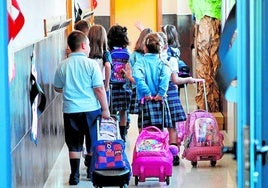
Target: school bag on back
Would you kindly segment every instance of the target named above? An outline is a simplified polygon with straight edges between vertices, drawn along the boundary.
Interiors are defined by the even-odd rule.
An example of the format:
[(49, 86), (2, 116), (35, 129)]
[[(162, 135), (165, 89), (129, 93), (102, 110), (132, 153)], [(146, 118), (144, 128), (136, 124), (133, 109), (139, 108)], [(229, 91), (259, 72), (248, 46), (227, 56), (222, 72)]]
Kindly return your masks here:
[(110, 81), (112, 84), (121, 83), (126, 83), (126, 79), (124, 75), (123, 68), (124, 70), (125, 66), (129, 59), (130, 55), (127, 49), (128, 48), (118, 48), (111, 50), (112, 64), (111, 73), (111, 77)]

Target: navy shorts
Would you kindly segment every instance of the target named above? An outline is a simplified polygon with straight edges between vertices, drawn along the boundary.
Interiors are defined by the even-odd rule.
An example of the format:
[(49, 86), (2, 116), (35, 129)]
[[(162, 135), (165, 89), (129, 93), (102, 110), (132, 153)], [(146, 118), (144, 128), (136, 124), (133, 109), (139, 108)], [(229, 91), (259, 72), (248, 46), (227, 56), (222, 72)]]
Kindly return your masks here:
[(99, 115), (101, 115), (101, 110), (97, 110), (95, 111), (90, 112), (72, 113), (64, 113), (64, 119), (65, 137), (65, 141), (70, 152), (81, 152), (83, 148), (84, 139), (85, 137), (86, 143), (86, 149), (88, 153), (93, 151), (93, 146), (97, 140), (97, 136), (96, 120)]

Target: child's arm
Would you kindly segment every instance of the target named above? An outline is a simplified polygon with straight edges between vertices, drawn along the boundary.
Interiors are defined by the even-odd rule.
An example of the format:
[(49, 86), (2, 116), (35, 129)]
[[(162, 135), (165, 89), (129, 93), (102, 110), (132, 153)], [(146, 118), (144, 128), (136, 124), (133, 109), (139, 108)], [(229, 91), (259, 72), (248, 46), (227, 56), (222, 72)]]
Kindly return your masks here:
[(105, 90), (108, 91), (109, 89), (110, 82), (111, 70), (111, 63), (110, 62), (106, 62), (104, 63), (105, 71)]
[(140, 21), (136, 21), (135, 24), (134, 24), (139, 31), (143, 31), (145, 27), (144, 26)]
[(125, 75), (125, 76), (131, 83), (135, 84), (135, 81), (132, 75), (132, 71), (131, 67), (129, 63), (128, 62), (125, 66), (125, 70), (124, 68), (123, 71)]
[(102, 110), (102, 117), (106, 119), (110, 118), (110, 114), (109, 107), (108, 108), (106, 93), (104, 87), (102, 86), (103, 87), (98, 87), (94, 88), (94, 92), (96, 96), (100, 103)]
[(105, 90), (108, 91), (109, 89), (110, 84), (111, 70), (111, 63), (112, 61), (110, 53), (107, 51), (105, 51), (103, 55), (103, 59), (105, 71)]

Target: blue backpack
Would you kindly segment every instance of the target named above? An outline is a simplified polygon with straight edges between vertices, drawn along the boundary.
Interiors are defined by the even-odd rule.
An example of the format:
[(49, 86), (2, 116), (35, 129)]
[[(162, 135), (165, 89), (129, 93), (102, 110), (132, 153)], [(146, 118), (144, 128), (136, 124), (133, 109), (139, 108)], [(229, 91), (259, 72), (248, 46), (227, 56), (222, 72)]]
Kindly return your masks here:
[(111, 70), (111, 75), (110, 82), (113, 84), (119, 83), (117, 84), (123, 83), (121, 84), (126, 83), (127, 78), (126, 80), (123, 70), (122, 72), (122, 69), (125, 69), (125, 66), (128, 61), (129, 61), (130, 55), (127, 49), (128, 48), (117, 48), (119, 49), (115, 49), (111, 50), (112, 65)]

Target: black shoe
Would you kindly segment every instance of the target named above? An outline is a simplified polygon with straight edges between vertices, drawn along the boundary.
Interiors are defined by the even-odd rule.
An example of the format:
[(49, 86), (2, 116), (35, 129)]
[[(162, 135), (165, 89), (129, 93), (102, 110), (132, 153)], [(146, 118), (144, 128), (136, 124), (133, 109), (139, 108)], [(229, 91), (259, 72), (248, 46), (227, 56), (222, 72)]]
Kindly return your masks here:
[(180, 160), (179, 156), (174, 156), (173, 159), (173, 166), (178, 166), (180, 164)]
[(119, 126), (120, 134), (121, 137), (124, 142), (126, 142), (126, 126)]
[(79, 182), (79, 174), (70, 174), (69, 183), (69, 185), (77, 185)]
[(128, 132), (128, 131), (130, 127), (130, 123), (128, 122), (127, 121), (125, 133), (127, 136)]
[(85, 157), (84, 164), (86, 167), (90, 167), (91, 161), (92, 156), (86, 155)]

